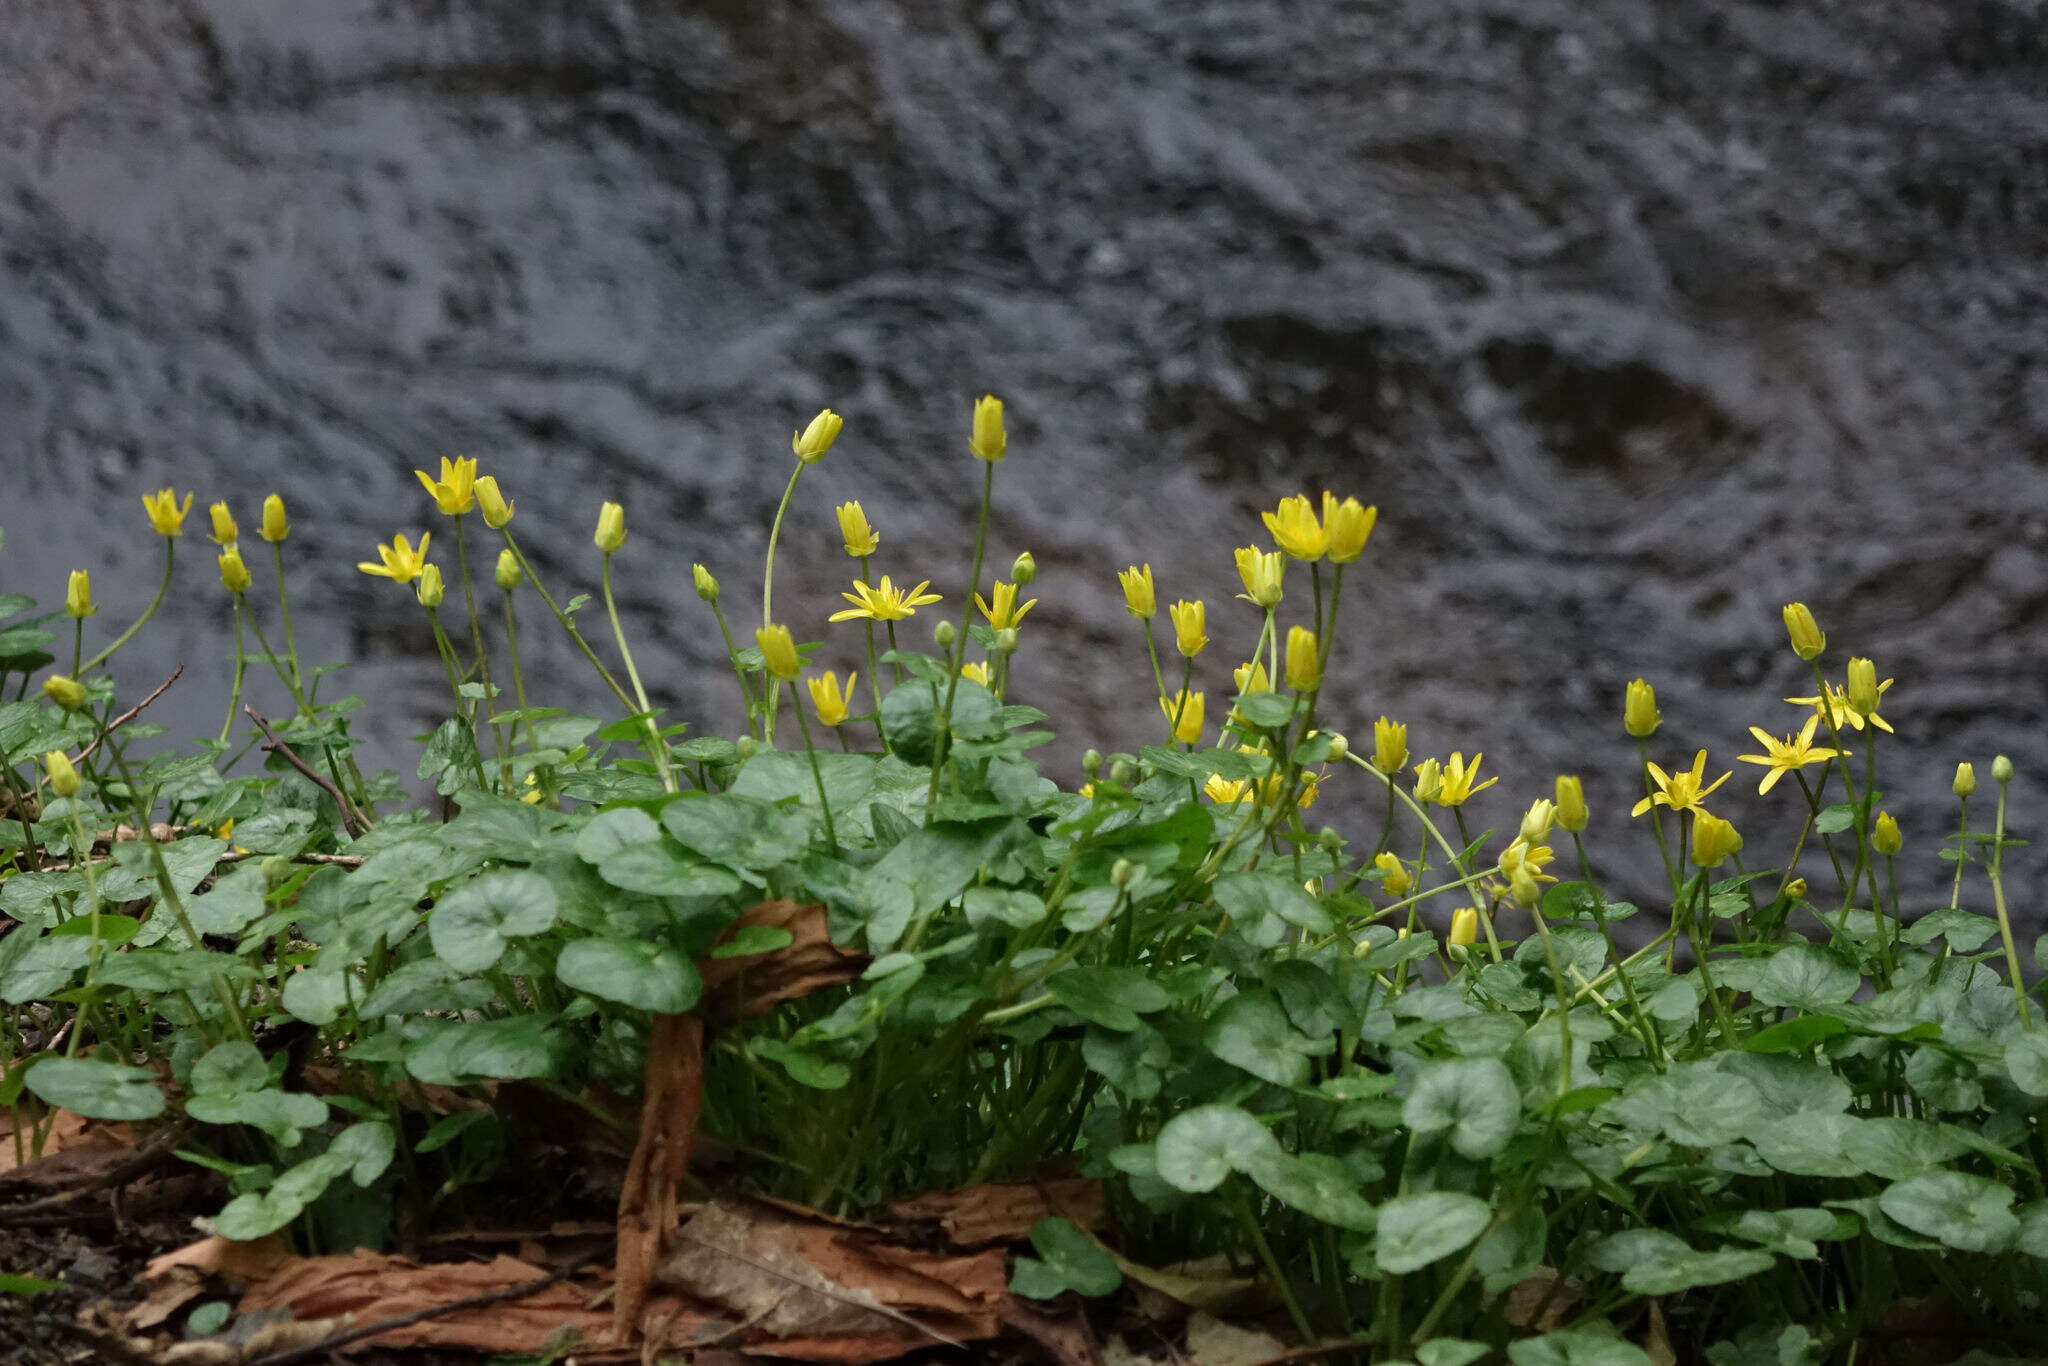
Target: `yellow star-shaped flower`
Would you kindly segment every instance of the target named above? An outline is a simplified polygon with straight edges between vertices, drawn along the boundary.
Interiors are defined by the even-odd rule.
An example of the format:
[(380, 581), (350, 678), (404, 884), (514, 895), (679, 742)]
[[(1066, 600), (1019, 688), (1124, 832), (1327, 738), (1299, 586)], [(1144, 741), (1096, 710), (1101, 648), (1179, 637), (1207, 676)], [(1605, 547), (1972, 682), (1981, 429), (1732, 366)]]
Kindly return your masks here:
[(850, 592), (842, 593), (842, 598), (853, 605), (829, 616), (831, 622), (862, 618), (880, 621), (895, 621), (911, 617), (918, 606), (940, 601), (940, 595), (927, 593), (928, 579), (907, 590), (895, 588), (889, 575), (883, 575), (878, 585), (873, 586), (855, 581)]
[(381, 563), (358, 562), (357, 568), (366, 574), (387, 577), (398, 583), (409, 583), (419, 577), (426, 565), (426, 556), (432, 533), (425, 533), (416, 547), (411, 546), (405, 534), (397, 534), (390, 545), (379, 544), (378, 549)]
[(415, 470), (416, 477), (434, 500), (439, 510), (447, 515), (459, 515), (471, 511), (476, 505), (476, 482), (477, 460), (471, 456), (451, 460), (443, 456), (440, 461), (440, 477), (437, 481), (422, 470)]
[(1701, 811), (1701, 802), (1733, 774), (1726, 772), (1710, 784), (1705, 783), (1706, 749), (1698, 752), (1692, 769), (1668, 774), (1656, 764), (1650, 762), (1646, 767), (1658, 790), (1638, 802), (1631, 810), (1631, 816), (1639, 816), (1657, 805), (1666, 806), (1675, 812), (1686, 810)]
[(1769, 770), (1762, 779), (1758, 790), (1760, 794), (1767, 793), (1785, 774), (1814, 763), (1822, 763), (1841, 754), (1840, 750), (1811, 744), (1821, 717), (1817, 714), (1810, 716), (1797, 736), (1778, 740), (1759, 727), (1751, 726), (1749, 731), (1765, 748), (1766, 754), (1737, 756), (1739, 760), (1767, 766)]
[[(1830, 720), (1835, 731), (1846, 728), (1862, 731), (1866, 718), (1847, 703), (1846, 689), (1824, 683), (1824, 696), (1806, 697), (1789, 697), (1783, 700), (1796, 705), (1810, 706), (1815, 709), (1817, 719)], [(1888, 733), (1895, 733), (1893, 727), (1873, 711), (1867, 718), (1870, 724)], [(1893, 685), (1894, 679), (1885, 679), (1878, 687), (1879, 697)]]

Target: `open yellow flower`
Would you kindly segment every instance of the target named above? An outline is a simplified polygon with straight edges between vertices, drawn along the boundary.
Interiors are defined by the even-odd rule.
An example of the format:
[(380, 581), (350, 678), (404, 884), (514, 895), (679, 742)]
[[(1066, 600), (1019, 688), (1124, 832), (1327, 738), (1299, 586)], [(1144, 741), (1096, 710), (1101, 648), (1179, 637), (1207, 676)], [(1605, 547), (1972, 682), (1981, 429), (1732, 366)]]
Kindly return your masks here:
[(180, 504), (173, 489), (165, 488), (152, 495), (144, 495), (142, 499), (148, 517), (155, 531), (168, 539), (181, 536), (183, 521), (193, 505), (195, 494), (187, 493)]
[(849, 674), (843, 690), (835, 673), (828, 671), (807, 680), (807, 686), (819, 721), (829, 727), (838, 727), (848, 718), (850, 701), (858, 677), (857, 673)]
[[(1818, 718), (1824, 721), (1831, 720), (1834, 730), (1851, 729), (1861, 732), (1867, 719), (1870, 724), (1888, 733), (1895, 733), (1892, 726), (1872, 710), (1867, 717), (1850, 704), (1845, 689), (1832, 684), (1824, 684), (1824, 694), (1813, 697), (1789, 697), (1784, 700), (1793, 704), (1813, 707)], [(1893, 685), (1894, 679), (1885, 679), (1877, 688), (1878, 698)]]
[(986, 619), (991, 630), (998, 631), (1015, 628), (1038, 600), (1030, 598), (1020, 605), (1016, 602), (1019, 586), (1012, 582), (998, 581), (993, 585), (990, 600), (984, 600), (977, 592), (974, 602)]
[(1463, 760), (1461, 753), (1454, 751), (1449, 760), (1442, 768), (1440, 785), (1433, 798), (1440, 806), (1453, 807), (1461, 805), (1473, 795), (1498, 781), (1497, 777), (1474, 784), (1483, 756), (1477, 753), (1468, 767)]
[(860, 558), (873, 554), (879, 545), (879, 537), (870, 524), (860, 502), (855, 500), (840, 505), (835, 509), (846, 553), (851, 557)]
[(1213, 773), (1205, 782), (1203, 792), (1209, 799), (1221, 805), (1232, 805), (1244, 799), (1249, 789), (1247, 781), (1226, 779)]
[(1174, 739), (1182, 743), (1192, 745), (1199, 742), (1203, 732), (1205, 716), (1205, 694), (1201, 692), (1190, 693), (1182, 690), (1175, 698), (1159, 698), (1160, 705), (1169, 723)]
[(1377, 506), (1362, 506), (1354, 496), (1339, 501), (1332, 493), (1325, 491), (1322, 497), (1322, 526), (1326, 540), (1328, 557), (1334, 564), (1354, 563), (1360, 556), (1376, 524)]
[(1519, 870), (1537, 881), (1556, 882), (1556, 878), (1541, 871), (1555, 859), (1554, 851), (1549, 845), (1531, 843), (1519, 837), (1505, 848), (1497, 860), (1498, 869), (1512, 880)]
[(1732, 773), (1725, 773), (1710, 784), (1705, 782), (1707, 751), (1703, 749), (1697, 753), (1692, 769), (1669, 774), (1653, 762), (1646, 765), (1647, 771), (1658, 789), (1635, 804), (1630, 816), (1640, 816), (1658, 804), (1675, 812), (1687, 810), (1702, 811), (1702, 801), (1730, 777)]
[(889, 575), (884, 575), (875, 587), (855, 581), (850, 592), (842, 593), (842, 598), (853, 605), (831, 615), (827, 620), (834, 622), (862, 618), (885, 622), (905, 619), (913, 615), (916, 607), (941, 600), (940, 595), (926, 592), (929, 581), (921, 581), (915, 587), (905, 590), (896, 588)]
[(1262, 552), (1253, 547), (1242, 547), (1235, 551), (1236, 566), (1246, 591), (1238, 597), (1263, 609), (1271, 609), (1281, 601), (1286, 558), (1279, 552)]
[(1311, 562), (1322, 559), (1329, 546), (1324, 526), (1318, 521), (1314, 505), (1305, 495), (1297, 495), (1281, 500), (1276, 512), (1261, 513), (1262, 519), (1282, 552), (1295, 559)]
[(381, 563), (358, 562), (358, 569), (367, 574), (386, 577), (398, 583), (410, 583), (420, 575), (425, 566), (431, 533), (424, 533), (416, 549), (403, 533), (394, 536), (393, 542), (388, 545), (381, 544), (377, 547)]
[(1764, 765), (1769, 769), (1760, 782), (1759, 794), (1767, 793), (1785, 774), (1814, 763), (1822, 763), (1841, 754), (1839, 750), (1830, 747), (1816, 746), (1812, 743), (1820, 718), (1817, 713), (1808, 719), (1797, 736), (1778, 740), (1759, 727), (1750, 726), (1750, 732), (1766, 750), (1766, 754), (1737, 756), (1740, 761)]
[(1207, 646), (1205, 605), (1202, 601), (1176, 601), (1169, 609), (1169, 616), (1175, 631), (1177, 649), (1186, 658), (1193, 659)]
[(476, 501), (475, 492), (477, 461), (474, 457), (449, 458), (440, 458), (439, 480), (435, 479), (422, 470), (415, 470), (416, 477), (434, 500), (439, 510), (447, 515), (460, 515), (473, 510)]

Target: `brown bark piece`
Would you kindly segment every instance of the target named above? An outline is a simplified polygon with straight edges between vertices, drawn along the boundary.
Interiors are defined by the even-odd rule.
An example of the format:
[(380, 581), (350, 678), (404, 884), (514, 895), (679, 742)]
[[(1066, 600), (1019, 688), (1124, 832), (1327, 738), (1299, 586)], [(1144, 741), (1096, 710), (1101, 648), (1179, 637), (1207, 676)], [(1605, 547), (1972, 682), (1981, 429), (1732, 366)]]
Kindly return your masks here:
[(754, 1018), (784, 1002), (809, 993), (855, 980), (871, 960), (867, 955), (842, 948), (832, 942), (824, 906), (783, 900), (763, 901), (745, 911), (719, 935), (718, 943), (728, 943), (743, 929), (759, 926), (784, 930), (792, 935), (792, 943), (765, 953), (732, 957), (707, 957), (698, 964), (704, 984), (703, 1014), (715, 1021)]
[(1026, 1238), (1035, 1224), (1048, 1217), (1064, 1217), (1083, 1229), (1100, 1229), (1107, 1221), (1106, 1197), (1100, 1183), (1090, 1178), (1072, 1177), (1047, 1180), (989, 1184), (949, 1191), (935, 1192), (895, 1201), (886, 1210), (897, 1219), (914, 1222), (936, 1221), (954, 1246), (971, 1247)]
[(68, 1184), (74, 1179), (116, 1165), (134, 1151), (136, 1141), (133, 1131), (127, 1123), (89, 1120), (73, 1112), (59, 1109), (51, 1114), (40, 1157), (33, 1156), (33, 1119), (24, 1103), (19, 1135), (23, 1161), (16, 1164), (15, 1121), (11, 1110), (0, 1110), (0, 1186), (19, 1184), (33, 1187)]
[(704, 1027), (699, 1015), (657, 1015), (652, 1029), (644, 1072), (644, 1096), (638, 1140), (625, 1176), (618, 1207), (616, 1293), (614, 1303), (614, 1337), (623, 1342), (637, 1330), (649, 1282), (667, 1235), (677, 1222), (679, 1186), (687, 1169), (693, 1132), (702, 1101)]

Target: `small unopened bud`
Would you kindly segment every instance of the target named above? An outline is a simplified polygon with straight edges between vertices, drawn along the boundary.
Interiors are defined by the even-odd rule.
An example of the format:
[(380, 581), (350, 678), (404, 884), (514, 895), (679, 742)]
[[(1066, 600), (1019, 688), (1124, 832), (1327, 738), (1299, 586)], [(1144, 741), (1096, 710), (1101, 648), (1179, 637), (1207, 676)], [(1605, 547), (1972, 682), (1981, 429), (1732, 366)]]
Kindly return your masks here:
[(61, 750), (53, 750), (46, 754), (44, 760), (51, 788), (58, 796), (67, 798), (76, 794), (81, 787), (81, 779), (67, 754)]
[(1010, 579), (1020, 587), (1027, 586), (1035, 580), (1037, 567), (1034, 557), (1027, 551), (1019, 555), (1013, 563)]
[(803, 464), (814, 464), (827, 453), (843, 426), (843, 419), (831, 409), (827, 408), (818, 413), (801, 432), (793, 432), (792, 451)]
[(495, 564), (493, 574), (494, 581), (501, 590), (509, 593), (517, 588), (523, 577), (517, 558), (509, 548), (500, 551)]
[(1135, 877), (1136, 867), (1128, 858), (1118, 858), (1112, 866), (1110, 877), (1112, 885), (1120, 889), (1127, 888)]
[(1957, 765), (1952, 784), (1952, 793), (1960, 798), (1966, 798), (1976, 792), (1977, 782), (1972, 763), (1962, 762)]
[(1902, 847), (1902, 836), (1896, 820), (1887, 812), (1881, 811), (1875, 821), (1872, 836), (1872, 846), (1879, 854), (1887, 856), (1896, 855)]
[(942, 620), (935, 625), (933, 632), (934, 641), (942, 649), (950, 649), (957, 639), (957, 630), (952, 622)]
[(1511, 895), (1516, 904), (1525, 909), (1534, 909), (1541, 902), (1541, 889), (1532, 873), (1525, 864), (1518, 864), (1511, 875), (1510, 884)]
[(700, 563), (692, 565), (692, 577), (695, 590), (700, 599), (708, 603), (713, 603), (719, 600), (720, 592), (719, 582), (707, 567)]
[(1661, 720), (1653, 687), (1640, 677), (1627, 685), (1624, 722), (1627, 734), (1639, 738), (1646, 738), (1658, 728)]
[(503, 497), (495, 476), (487, 476), (475, 480), (474, 491), (477, 504), (487, 525), (493, 529), (499, 529), (506, 525), (514, 515), (514, 504)]
[(1846, 700), (1851, 709), (1867, 719), (1879, 706), (1879, 691), (1873, 662), (1868, 658), (1852, 657), (1847, 665)]
[(290, 527), (284, 502), (279, 494), (271, 493), (265, 499), (262, 506), (261, 524), (259, 533), (265, 541), (274, 544), (281, 543), (289, 536)]
[(1783, 608), (1783, 619), (1794, 651), (1802, 660), (1811, 661), (1824, 652), (1826, 640), (1810, 610), (1802, 603), (1790, 603)]
[(1318, 838), (1318, 845), (1324, 852), (1333, 854), (1341, 851), (1344, 845), (1343, 835), (1333, 827), (1325, 825), (1319, 833)]
[(1477, 908), (1468, 906), (1460, 908), (1454, 913), (1449, 931), (1448, 940), (1450, 945), (1469, 947), (1477, 941), (1479, 924)]
[(2007, 756), (1999, 755), (1994, 758), (1991, 770), (1994, 781), (2002, 785), (2010, 782), (2014, 775), (2014, 767), (2011, 760)]
[(1556, 805), (1548, 799), (1539, 799), (1533, 803), (1523, 818), (1519, 830), (1519, 837), (1526, 845), (1533, 846), (1540, 844), (1549, 833), (1556, 816)]
[(1347, 737), (1341, 733), (1331, 732), (1328, 736), (1328, 756), (1331, 761), (1341, 761), (1349, 755), (1350, 751)]
[(78, 621), (97, 614), (98, 608), (93, 599), (89, 572), (84, 570), (74, 570), (69, 575), (65, 605), (66, 614)]
[(1412, 874), (1395, 854), (1384, 851), (1375, 856), (1375, 866), (1381, 873), (1381, 886), (1385, 894), (1396, 899), (1402, 898), (1412, 889), (1414, 882)]
[(66, 712), (76, 712), (85, 707), (88, 697), (85, 687), (75, 679), (62, 675), (51, 675), (42, 685), (45, 696)]
[(737, 757), (742, 761), (749, 759), (758, 751), (761, 742), (753, 735), (743, 735), (734, 742)]
[(1091, 748), (1084, 752), (1082, 759), (1082, 767), (1085, 775), (1091, 780), (1098, 778), (1101, 773), (1103, 757), (1098, 750)]
[(1585, 829), (1589, 819), (1589, 814), (1585, 802), (1581, 781), (1577, 776), (1561, 775), (1556, 779), (1556, 824), (1569, 833), (1579, 833)]
[(605, 502), (601, 508), (593, 540), (597, 547), (606, 554), (615, 553), (625, 545), (626, 535), (623, 507), (615, 502)]
[(417, 599), (422, 606), (430, 609), (437, 608), (445, 599), (445, 586), (442, 574), (437, 565), (430, 563), (423, 567), (416, 586)]
[(1134, 765), (1127, 759), (1119, 758), (1111, 765), (1110, 776), (1111, 782), (1119, 787), (1130, 788), (1136, 775)]
[(1014, 654), (1019, 647), (1019, 633), (1015, 627), (1007, 627), (994, 633), (994, 651), (999, 654)]
[(219, 576), (223, 587), (233, 595), (244, 594), (252, 584), (251, 575), (236, 545), (229, 544), (219, 552), (218, 561)]
[(1804, 901), (1808, 893), (1808, 886), (1806, 881), (1803, 877), (1793, 879), (1785, 885), (1784, 893), (1788, 900), (1794, 902)]
[(1419, 801), (1426, 802), (1434, 800), (1442, 788), (1441, 763), (1434, 758), (1427, 758), (1415, 767), (1415, 777), (1414, 794)]

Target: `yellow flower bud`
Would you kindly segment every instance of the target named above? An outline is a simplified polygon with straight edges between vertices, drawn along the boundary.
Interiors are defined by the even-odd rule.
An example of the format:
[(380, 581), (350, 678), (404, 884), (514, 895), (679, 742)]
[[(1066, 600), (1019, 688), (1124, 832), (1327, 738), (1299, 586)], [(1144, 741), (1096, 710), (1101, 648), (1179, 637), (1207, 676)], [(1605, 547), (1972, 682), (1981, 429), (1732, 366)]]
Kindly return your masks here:
[(1561, 775), (1556, 779), (1556, 825), (1570, 833), (1577, 833), (1585, 830), (1589, 816), (1584, 798), (1581, 781), (1577, 776)]
[(849, 674), (843, 691), (835, 673), (828, 671), (805, 681), (820, 723), (828, 727), (837, 727), (845, 721), (849, 713), (850, 700), (858, 677), (857, 673)]
[(1638, 678), (1627, 686), (1624, 723), (1627, 733), (1638, 738), (1644, 738), (1654, 733), (1661, 721), (1654, 690), (1645, 680)]
[(182, 535), (182, 524), (194, 501), (194, 495), (188, 492), (180, 504), (172, 488), (165, 488), (152, 495), (144, 495), (142, 500), (149, 519), (155, 531), (169, 539)]
[(1415, 767), (1416, 779), (1413, 792), (1419, 802), (1431, 802), (1438, 796), (1442, 788), (1442, 771), (1440, 761), (1429, 757)]
[(416, 584), (416, 595), (420, 604), (429, 609), (439, 608), (445, 598), (445, 585), (442, 574), (436, 564), (427, 563), (422, 568)]
[(991, 653), (1006, 655), (1015, 653), (1019, 647), (1020, 636), (1017, 628), (1013, 626), (995, 630)]
[(755, 637), (769, 674), (778, 681), (792, 681), (801, 673), (801, 662), (790, 632), (785, 625), (771, 624), (756, 630)]
[(1004, 407), (1002, 401), (992, 395), (984, 395), (974, 406), (969, 446), (972, 454), (985, 462), (993, 463), (1001, 461), (1006, 455), (1007, 441), (1004, 420)]
[(1186, 658), (1193, 659), (1207, 646), (1205, 604), (1198, 601), (1177, 601), (1169, 609), (1169, 616), (1175, 631), (1177, 649)]
[(986, 664), (979, 662), (968, 662), (961, 665), (961, 677), (986, 687), (990, 684), (989, 674)]
[(1557, 817), (1557, 805), (1548, 799), (1540, 799), (1532, 803), (1519, 826), (1519, 840), (1532, 847), (1541, 844), (1548, 835)]
[(1281, 601), (1286, 558), (1279, 552), (1262, 552), (1253, 547), (1242, 547), (1235, 552), (1236, 566), (1246, 591), (1241, 597), (1264, 609), (1271, 609)]
[(1382, 715), (1374, 724), (1374, 765), (1383, 773), (1391, 774), (1400, 771), (1405, 764), (1408, 753), (1405, 723), (1392, 723), (1386, 716)]
[(212, 528), (211, 539), (221, 545), (233, 545), (238, 541), (239, 531), (228, 504), (223, 500), (210, 505), (209, 510)]
[(1808, 894), (1808, 886), (1806, 880), (1802, 877), (1796, 877), (1787, 882), (1784, 888), (1784, 893), (1788, 900), (1795, 902), (1803, 901)]
[(73, 570), (69, 574), (65, 604), (65, 612), (74, 619), (82, 620), (96, 614), (99, 608), (93, 600), (89, 572), (84, 570)]
[(1335, 564), (1354, 563), (1360, 556), (1376, 524), (1378, 508), (1362, 506), (1356, 498), (1350, 497), (1338, 501), (1332, 493), (1325, 491), (1322, 497), (1323, 529), (1327, 543), (1328, 558)]
[(43, 757), (52, 790), (60, 797), (68, 798), (74, 796), (80, 789), (81, 779), (68, 755), (63, 750), (52, 750)]
[(1541, 889), (1533, 873), (1525, 863), (1517, 863), (1510, 876), (1510, 895), (1517, 905), (1524, 909), (1532, 909), (1538, 906), (1541, 900)]
[(495, 476), (484, 476), (475, 480), (474, 491), (476, 503), (487, 526), (496, 529), (503, 527), (512, 519), (515, 509), (514, 503), (504, 498)]
[(1466, 906), (1454, 911), (1447, 943), (1456, 946), (1471, 946), (1477, 941), (1479, 927), (1478, 912), (1475, 907)]
[(1192, 745), (1199, 743), (1203, 732), (1205, 716), (1205, 694), (1200, 692), (1190, 693), (1182, 690), (1174, 699), (1160, 698), (1160, 706), (1167, 719), (1174, 739), (1181, 743)]
[[(1332, 732), (1328, 734), (1328, 758), (1333, 761), (1340, 761), (1347, 757), (1350, 753), (1348, 738), (1341, 733)], [(1323, 732), (1314, 732), (1318, 734)]]
[(692, 565), (693, 584), (698, 597), (708, 603), (715, 603), (719, 599), (720, 585), (708, 568), (700, 562)]
[(1281, 551), (1293, 558), (1308, 562), (1320, 560), (1326, 552), (1328, 543), (1324, 528), (1318, 521), (1314, 506), (1306, 496), (1298, 495), (1282, 499), (1275, 512), (1261, 513), (1262, 519)]
[(1694, 863), (1702, 869), (1713, 868), (1740, 850), (1743, 845), (1742, 838), (1731, 823), (1702, 810), (1696, 810), (1692, 831), (1691, 850)]
[(1318, 656), (1319, 644), (1315, 632), (1299, 625), (1290, 627), (1286, 641), (1285, 660), (1286, 679), (1289, 687), (1299, 692), (1313, 691), (1319, 686), (1321, 679), (1321, 666)]
[(1156, 614), (1156, 601), (1153, 577), (1150, 565), (1132, 566), (1118, 573), (1118, 577), (1129, 614), (1140, 619), (1150, 619)]
[(62, 675), (53, 675), (43, 681), (42, 689), (48, 698), (66, 712), (76, 712), (86, 707), (88, 696), (85, 687), (75, 679)]
[(1233, 681), (1238, 692), (1244, 694), (1267, 692), (1271, 691), (1270, 681), (1263, 663), (1254, 661), (1236, 666), (1233, 670)]
[(1977, 782), (1972, 764), (1963, 761), (1957, 765), (1952, 784), (1952, 793), (1960, 798), (1966, 798), (1976, 792)]
[(1887, 856), (1897, 855), (1902, 846), (1902, 836), (1897, 822), (1888, 812), (1880, 811), (1875, 821), (1872, 836), (1872, 846), (1879, 854)]
[(1035, 559), (1029, 551), (1019, 554), (1013, 562), (1011, 579), (1021, 587), (1027, 586), (1035, 580), (1037, 567)]
[(280, 543), (288, 537), (290, 529), (284, 502), (279, 494), (271, 493), (263, 501), (259, 535), (267, 542), (274, 544)]
[(615, 553), (623, 547), (626, 537), (623, 508), (617, 502), (605, 502), (602, 506), (593, 539), (597, 547), (606, 554)]
[(949, 650), (957, 639), (957, 630), (950, 620), (941, 620), (934, 625), (933, 634), (935, 644), (943, 650)]
[(1381, 852), (1375, 858), (1375, 866), (1382, 873), (1381, 882), (1382, 889), (1389, 898), (1401, 899), (1413, 888), (1413, 877), (1399, 858), (1391, 852)]
[(1826, 640), (1811, 612), (1805, 604), (1796, 602), (1783, 606), (1783, 619), (1795, 653), (1803, 660), (1810, 661), (1816, 658), (1824, 651)]
[(496, 584), (501, 590), (508, 593), (516, 589), (523, 577), (517, 558), (510, 549), (506, 548), (500, 551), (494, 567), (493, 577)]
[(221, 583), (231, 594), (239, 596), (247, 591), (251, 584), (251, 575), (236, 546), (230, 543), (220, 553), (218, 559), (218, 569)]
[(833, 444), (843, 426), (843, 419), (828, 407), (815, 416), (802, 432), (793, 432), (792, 450), (803, 464), (814, 464), (824, 456)]
[(1852, 657), (1847, 666), (1846, 700), (1849, 707), (1861, 716), (1868, 718), (1879, 706), (1879, 690), (1873, 662), (1868, 658)]
[(1991, 770), (1994, 781), (2002, 785), (2009, 783), (2014, 775), (2014, 767), (2011, 760), (2007, 756), (1999, 755), (1994, 758)]

